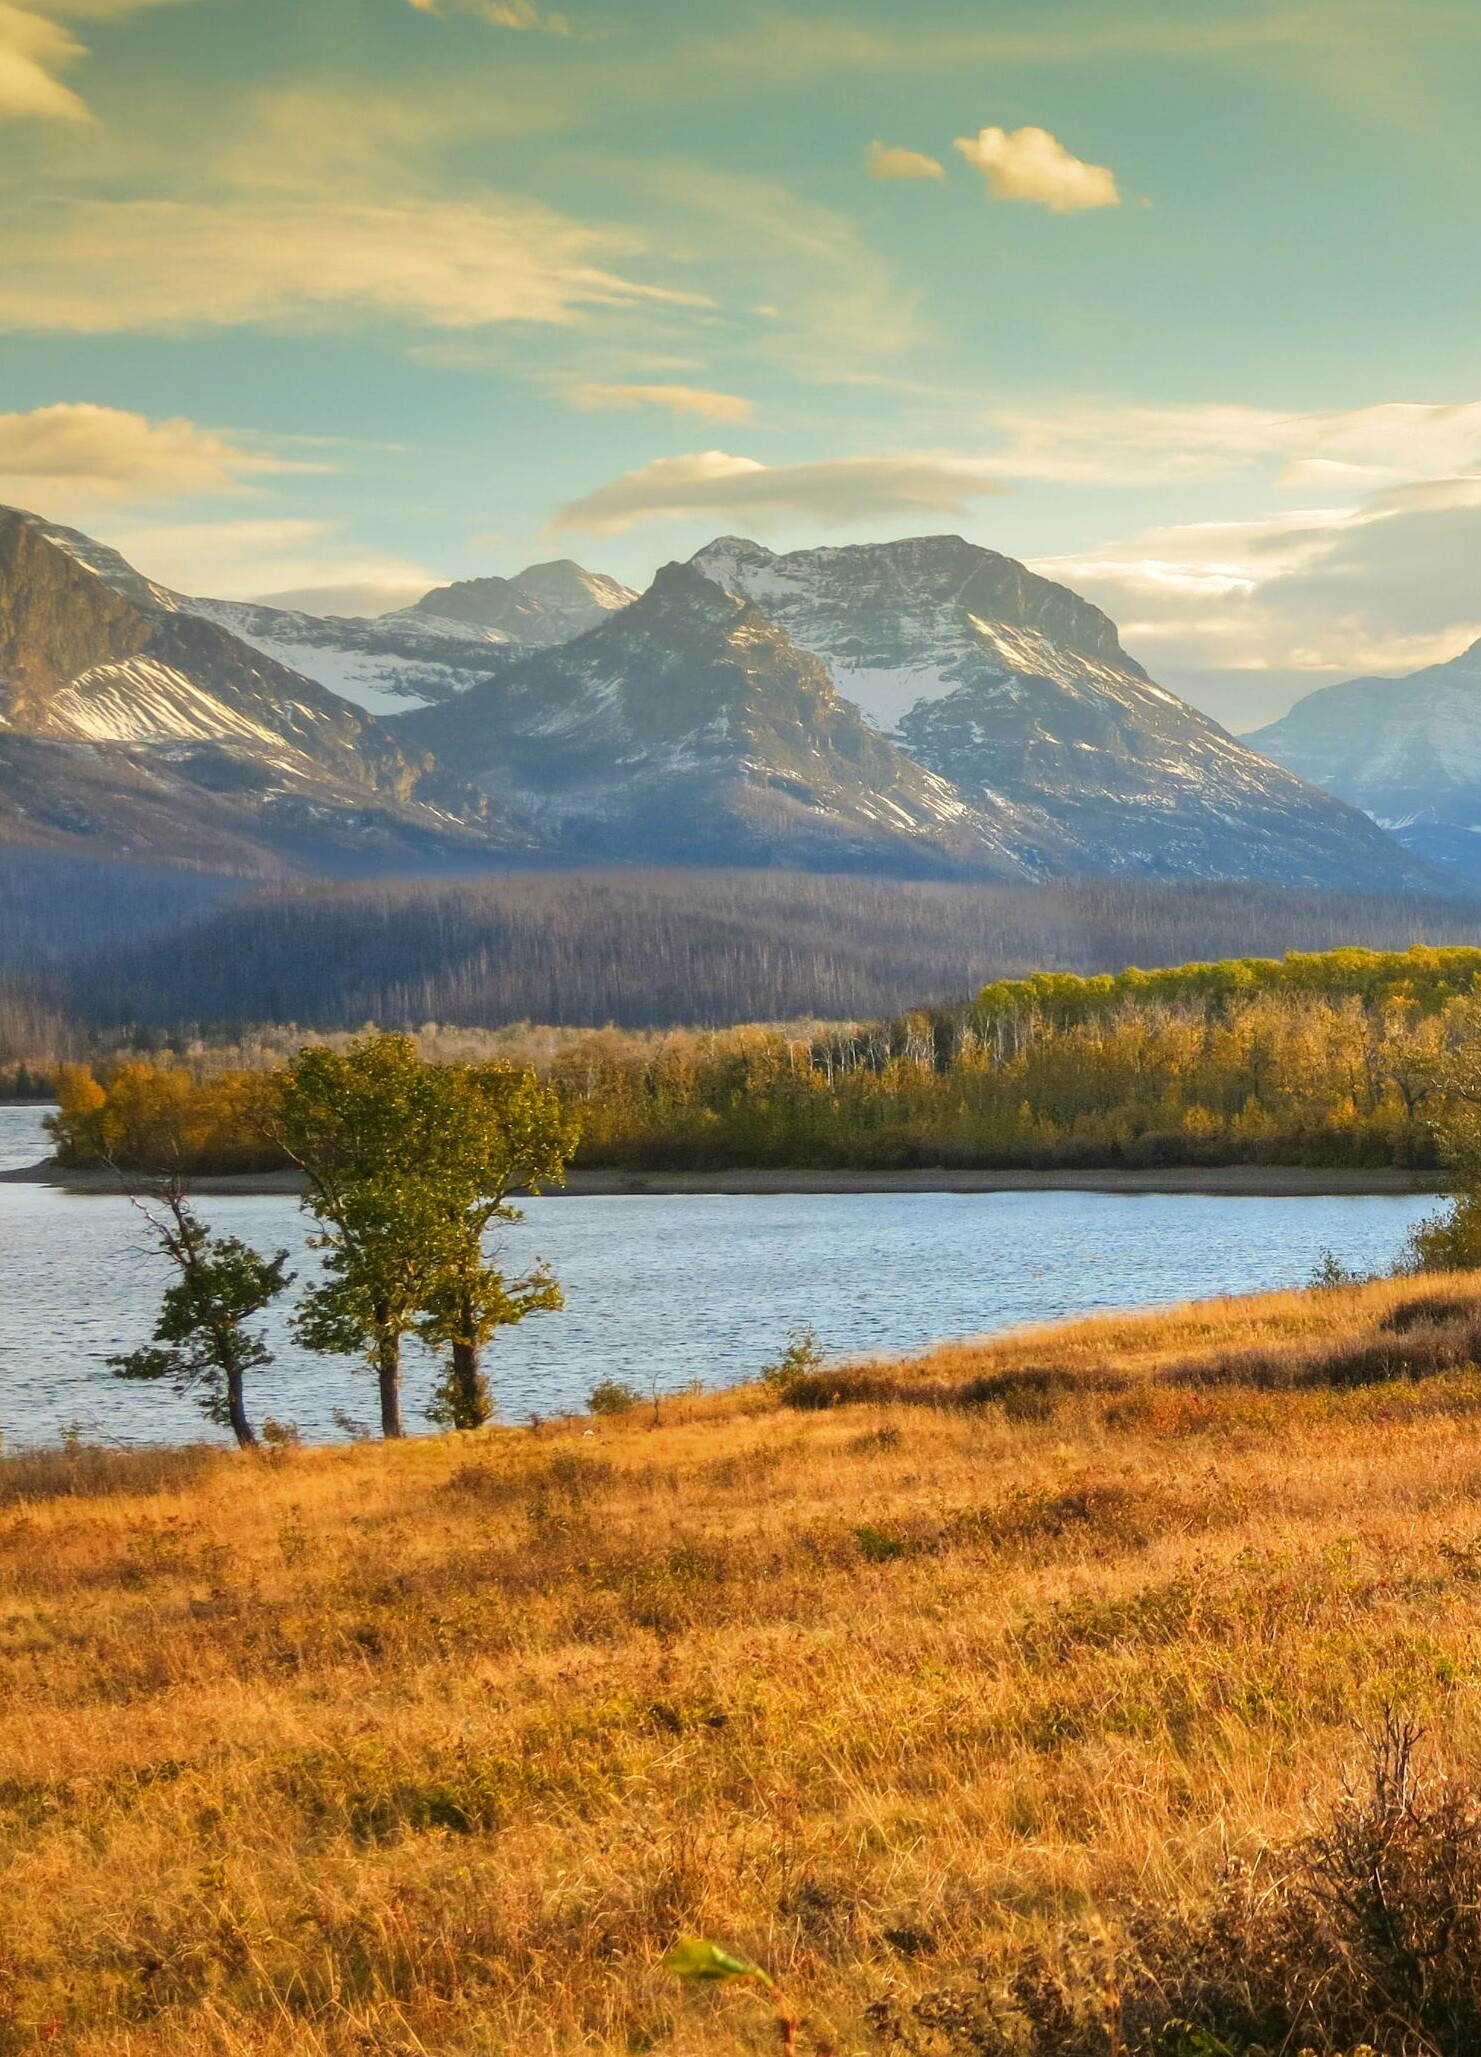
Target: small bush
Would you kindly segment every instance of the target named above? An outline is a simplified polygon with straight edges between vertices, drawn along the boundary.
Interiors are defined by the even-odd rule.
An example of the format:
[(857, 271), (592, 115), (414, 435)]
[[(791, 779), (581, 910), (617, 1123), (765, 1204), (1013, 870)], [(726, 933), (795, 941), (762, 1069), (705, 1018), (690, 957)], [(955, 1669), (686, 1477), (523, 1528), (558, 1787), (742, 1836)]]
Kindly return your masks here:
[(883, 2045), (921, 2057), (1183, 2057), (1263, 2057), (1278, 2050), (1334, 2057), (1471, 2057), (1481, 2048), (1481, 1806), (1474, 1791), (1448, 1778), (1425, 1779), (1416, 1772), (1416, 1731), (1392, 1718), (1372, 1741), (1366, 1786), (1346, 1793), (1320, 1828), (1296, 1845), (1266, 1852), (1253, 1866), (1232, 1866), (1210, 1901), (1192, 1910), (1139, 1903), (1124, 1907), (1106, 1939), (1064, 1934), (1053, 1947), (1025, 1950), (1004, 1981), (974, 1978), (904, 2003), (886, 1998), (868, 2011)]
[(591, 1389), (587, 1397), (589, 1413), (598, 1416), (619, 1416), (630, 1412), (638, 1403), (641, 1396), (630, 1384), (612, 1379), (604, 1379)]
[(1481, 1323), (1481, 1296), (1470, 1294), (1438, 1294), (1420, 1295), (1400, 1301), (1381, 1318), (1377, 1326), (1386, 1332), (1402, 1334), (1427, 1325), (1465, 1321)]
[(762, 1367), (761, 1381), (779, 1396), (786, 1397), (798, 1382), (817, 1373), (824, 1362), (824, 1354), (817, 1332), (809, 1325), (793, 1331), (781, 1356), (775, 1363)]

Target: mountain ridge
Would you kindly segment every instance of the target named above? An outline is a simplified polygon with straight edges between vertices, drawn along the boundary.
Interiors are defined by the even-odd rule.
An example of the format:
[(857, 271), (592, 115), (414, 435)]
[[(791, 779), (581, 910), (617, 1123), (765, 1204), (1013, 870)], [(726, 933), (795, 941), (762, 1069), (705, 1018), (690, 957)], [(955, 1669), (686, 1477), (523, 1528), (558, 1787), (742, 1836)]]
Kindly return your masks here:
[(523, 848), (522, 835), (423, 753), (410, 754), (390, 729), (324, 687), (242, 643), (219, 624), (195, 615), (105, 545), (20, 510), (0, 510), (0, 833), (8, 839), (91, 843), (131, 857), (154, 852), (189, 861), (265, 868), (450, 861), (501, 842)]

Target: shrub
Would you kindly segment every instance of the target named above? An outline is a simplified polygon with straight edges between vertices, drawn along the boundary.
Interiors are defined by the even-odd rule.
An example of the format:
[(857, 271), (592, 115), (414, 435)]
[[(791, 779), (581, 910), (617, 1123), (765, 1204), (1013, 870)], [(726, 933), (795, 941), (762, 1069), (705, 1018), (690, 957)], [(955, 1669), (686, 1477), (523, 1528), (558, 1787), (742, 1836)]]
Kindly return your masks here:
[(921, 2057), (1184, 2057), (1260, 2057), (1280, 2050), (1320, 2057), (1472, 2057), (1481, 2046), (1481, 1805), (1474, 1790), (1446, 1777), (1423, 1778), (1416, 1770), (1417, 1731), (1391, 1717), (1371, 1743), (1366, 1786), (1346, 1792), (1319, 1829), (1295, 1845), (1265, 1852), (1253, 1866), (1232, 1866), (1210, 1900), (1190, 1910), (1135, 1903), (1122, 1909), (1107, 1941), (1071, 1934), (1022, 1953), (1004, 1982), (981, 1976), (904, 2003), (889, 1997), (868, 2010), (883, 2045)]
[(809, 1324), (793, 1331), (781, 1356), (775, 1363), (763, 1367), (761, 1375), (763, 1383), (780, 1396), (786, 1396), (799, 1380), (817, 1373), (824, 1361), (824, 1354), (817, 1333)]
[(589, 1413), (599, 1416), (613, 1416), (627, 1414), (638, 1402), (641, 1396), (631, 1384), (611, 1379), (604, 1379), (591, 1389), (587, 1397)]

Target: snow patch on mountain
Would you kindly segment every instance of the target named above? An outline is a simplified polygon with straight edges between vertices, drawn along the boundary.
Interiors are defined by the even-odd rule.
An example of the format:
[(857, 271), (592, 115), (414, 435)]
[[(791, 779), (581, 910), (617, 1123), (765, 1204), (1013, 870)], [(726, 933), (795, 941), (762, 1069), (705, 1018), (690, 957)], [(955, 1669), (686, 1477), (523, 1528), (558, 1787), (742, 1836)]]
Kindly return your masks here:
[(226, 706), (179, 671), (164, 663), (143, 658), (91, 668), (50, 700), (48, 711), (50, 729), (92, 741), (143, 743), (170, 740), (235, 740), (281, 746), (282, 736)]

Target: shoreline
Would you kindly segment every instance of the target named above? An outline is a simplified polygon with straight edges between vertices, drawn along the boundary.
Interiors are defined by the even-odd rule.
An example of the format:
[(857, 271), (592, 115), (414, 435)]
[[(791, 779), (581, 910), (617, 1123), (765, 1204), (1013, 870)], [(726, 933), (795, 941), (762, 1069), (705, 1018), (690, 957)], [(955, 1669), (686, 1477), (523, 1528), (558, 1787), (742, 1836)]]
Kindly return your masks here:
[[(1390, 1168), (1361, 1169), (1284, 1166), (1233, 1165), (1229, 1166), (1084, 1170), (995, 1170), (940, 1168), (885, 1170), (739, 1168), (702, 1172), (643, 1172), (607, 1168), (573, 1169), (564, 1188), (553, 1189), (547, 1197), (851, 1195), (856, 1194), (980, 1194), (1052, 1191), (1131, 1195), (1184, 1195), (1268, 1198), (1289, 1197), (1442, 1196), (1448, 1188), (1438, 1174)], [(48, 1160), (0, 1173), (0, 1184), (41, 1185), (79, 1194), (116, 1195), (122, 1190), (115, 1175), (105, 1170), (62, 1170)], [(204, 1175), (189, 1182), (191, 1191), (203, 1195), (300, 1195), (305, 1187), (300, 1174), (272, 1171), (231, 1175)]]

